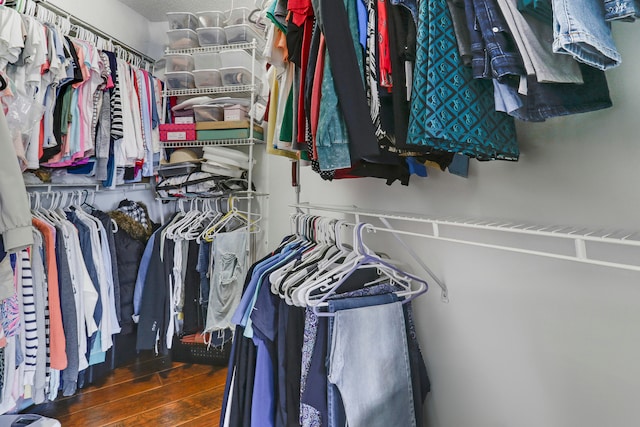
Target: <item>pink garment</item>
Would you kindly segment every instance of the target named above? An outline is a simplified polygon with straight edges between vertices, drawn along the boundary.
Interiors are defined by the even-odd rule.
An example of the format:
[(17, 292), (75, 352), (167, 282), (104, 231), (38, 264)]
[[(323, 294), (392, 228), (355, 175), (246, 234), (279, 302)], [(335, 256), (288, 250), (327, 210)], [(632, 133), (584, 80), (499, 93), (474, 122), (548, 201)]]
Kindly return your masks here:
[(59, 289), (57, 264), (55, 251), (56, 231), (54, 227), (39, 219), (34, 217), (31, 222), (43, 235), (45, 254), (45, 267), (47, 279), (49, 314), (50, 342), (49, 341), (50, 353), (50, 365), (52, 369), (63, 370), (67, 367), (67, 358), (65, 350), (66, 346), (66, 340), (63, 329)]

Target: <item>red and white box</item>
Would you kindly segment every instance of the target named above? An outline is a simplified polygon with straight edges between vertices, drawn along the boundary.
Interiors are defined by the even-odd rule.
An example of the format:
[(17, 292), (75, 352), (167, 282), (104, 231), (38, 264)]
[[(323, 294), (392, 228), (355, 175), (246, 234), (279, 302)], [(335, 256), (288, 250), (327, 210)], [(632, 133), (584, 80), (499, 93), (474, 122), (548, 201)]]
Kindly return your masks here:
[(192, 141), (196, 139), (196, 133), (195, 124), (160, 124), (160, 141), (166, 142)]

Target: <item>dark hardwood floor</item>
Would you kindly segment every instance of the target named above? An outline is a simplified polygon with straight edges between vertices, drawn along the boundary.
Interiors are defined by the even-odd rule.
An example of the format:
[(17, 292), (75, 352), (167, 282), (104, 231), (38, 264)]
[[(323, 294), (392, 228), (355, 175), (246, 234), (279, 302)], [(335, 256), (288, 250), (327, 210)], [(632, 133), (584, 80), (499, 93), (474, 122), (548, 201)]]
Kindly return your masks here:
[(173, 362), (167, 357), (140, 358), (130, 365), (116, 369), (101, 383), (89, 386), (68, 397), (60, 397), (54, 401), (30, 408), (28, 412), (35, 413), (60, 420), (63, 427), (80, 426), (84, 427), (105, 426), (117, 427), (134, 426), (213, 426), (218, 424), (223, 397), (227, 368), (223, 367)]

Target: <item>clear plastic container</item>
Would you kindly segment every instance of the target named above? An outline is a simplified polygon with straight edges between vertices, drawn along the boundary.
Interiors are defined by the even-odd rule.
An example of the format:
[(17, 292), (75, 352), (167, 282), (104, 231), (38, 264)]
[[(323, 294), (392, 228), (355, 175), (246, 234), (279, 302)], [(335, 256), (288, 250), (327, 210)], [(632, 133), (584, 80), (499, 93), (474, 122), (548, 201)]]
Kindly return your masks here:
[(249, 18), (252, 12), (252, 9), (245, 7), (239, 7), (232, 10), (231, 11), (229, 16), (226, 21), (226, 25), (250, 24)]
[(199, 21), (195, 14), (188, 12), (170, 12), (166, 14), (169, 23), (169, 27), (171, 30), (182, 29), (188, 29), (195, 30), (199, 25)]
[(174, 55), (165, 55), (166, 65), (166, 72), (172, 73), (173, 72), (188, 71), (192, 71), (194, 68), (194, 63), (193, 59), (191, 55), (181, 54)]
[(222, 78), (222, 82), (224, 86), (245, 85), (251, 84), (251, 74), (250, 70), (244, 67), (224, 67), (219, 70)]
[(194, 113), (196, 122), (221, 121), (224, 119), (224, 108), (222, 105), (207, 104), (203, 105), (195, 105), (193, 108)]
[(194, 48), (199, 46), (198, 38), (198, 34), (194, 30), (188, 29), (178, 29), (174, 30), (167, 31), (167, 33), (169, 40), (169, 49), (187, 49)]
[[(233, 50), (223, 51), (219, 53), (221, 67), (227, 68), (232, 67), (243, 67), (251, 71), (252, 58), (251, 54), (244, 50), (240, 49), (235, 49)], [(256, 70), (258, 66), (256, 63)]]
[(227, 43), (226, 36), (224, 29), (219, 27), (208, 27), (206, 28), (201, 28), (197, 29), (197, 35), (201, 46), (220, 45), (224, 45)]
[(203, 70), (199, 70), (193, 71), (194, 78), (196, 87), (199, 88), (218, 87), (222, 86), (221, 74), (218, 70), (212, 69), (205, 69)]
[(225, 12), (219, 11), (203, 11), (201, 12), (197, 12), (197, 16), (201, 27), (223, 27), (226, 25), (225, 18)]
[(185, 89), (191, 89), (195, 88), (195, 82), (194, 78), (193, 73), (186, 71), (179, 72), (165, 73), (165, 79), (166, 85), (168, 90)]
[(257, 43), (258, 49), (262, 50), (264, 47), (264, 39), (251, 25), (247, 24), (241, 24), (237, 25), (229, 25), (224, 28), (228, 44), (249, 43), (254, 39), (255, 39)]
[(199, 70), (220, 69), (222, 65), (219, 53), (213, 52), (215, 53), (195, 53), (192, 55), (194, 63), (194, 69)]

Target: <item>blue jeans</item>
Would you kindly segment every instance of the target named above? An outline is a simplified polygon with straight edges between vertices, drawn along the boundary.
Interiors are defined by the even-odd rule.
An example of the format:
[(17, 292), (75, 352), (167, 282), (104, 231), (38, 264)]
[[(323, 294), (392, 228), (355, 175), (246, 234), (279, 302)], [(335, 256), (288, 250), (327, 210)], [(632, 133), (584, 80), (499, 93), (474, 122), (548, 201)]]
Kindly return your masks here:
[(621, 20), (629, 22), (633, 22), (636, 18), (640, 16), (640, 5), (637, 0), (604, 0), (605, 10), (605, 21)]
[(247, 233), (243, 229), (238, 231), (228, 232), (217, 234), (213, 242), (214, 266), (210, 279), (210, 285), (209, 300), (205, 330), (207, 332), (225, 329), (232, 327), (231, 317), (239, 303), (242, 292), (247, 259), (246, 248)]
[[(387, 304), (342, 310), (335, 312), (333, 337), (330, 344), (330, 363), (328, 377), (330, 382), (337, 385), (343, 399), (347, 421), (350, 427), (416, 426), (408, 348), (403, 310), (401, 301)], [(373, 323), (377, 328), (370, 328)]]
[(553, 4), (554, 34), (553, 50), (557, 53), (569, 54), (579, 61), (601, 70), (605, 70), (620, 65), (621, 57), (615, 45), (612, 35), (610, 26), (605, 20), (605, 10), (603, 0), (554, 0)]

